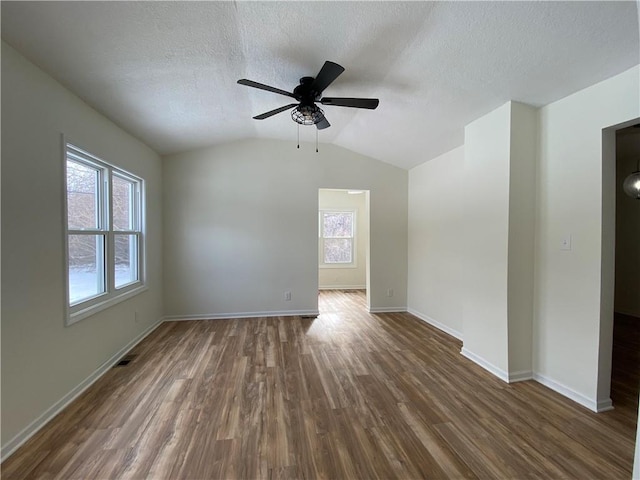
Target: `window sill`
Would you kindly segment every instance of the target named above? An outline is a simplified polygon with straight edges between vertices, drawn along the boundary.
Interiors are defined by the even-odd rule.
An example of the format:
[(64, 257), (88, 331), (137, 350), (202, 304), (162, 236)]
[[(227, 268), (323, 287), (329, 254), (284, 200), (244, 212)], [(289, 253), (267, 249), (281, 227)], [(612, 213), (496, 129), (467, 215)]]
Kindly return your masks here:
[(70, 326), (82, 320), (100, 312), (115, 305), (140, 294), (148, 290), (147, 285), (140, 285), (134, 288), (107, 299), (101, 302), (94, 304), (83, 309), (69, 314), (66, 322), (66, 326)]
[(320, 264), (319, 267), (321, 269), (353, 269), (357, 268), (357, 264), (348, 264), (344, 263), (346, 264)]

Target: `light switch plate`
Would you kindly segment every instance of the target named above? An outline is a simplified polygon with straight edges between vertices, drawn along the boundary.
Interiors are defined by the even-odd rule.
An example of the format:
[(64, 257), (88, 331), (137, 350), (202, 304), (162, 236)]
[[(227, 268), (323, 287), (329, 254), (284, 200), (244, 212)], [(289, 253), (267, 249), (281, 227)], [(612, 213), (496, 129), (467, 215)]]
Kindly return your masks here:
[(571, 250), (572, 248), (572, 240), (571, 235), (565, 235), (561, 240), (560, 245), (560, 249), (563, 250)]

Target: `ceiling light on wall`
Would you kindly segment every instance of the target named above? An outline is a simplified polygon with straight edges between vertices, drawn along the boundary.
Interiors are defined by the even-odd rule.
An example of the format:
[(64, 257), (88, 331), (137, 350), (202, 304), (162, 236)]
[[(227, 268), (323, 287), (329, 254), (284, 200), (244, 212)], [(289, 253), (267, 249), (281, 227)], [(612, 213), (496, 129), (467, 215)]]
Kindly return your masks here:
[(623, 185), (623, 190), (628, 196), (637, 200), (640, 200), (640, 158), (637, 164), (636, 171), (632, 173), (624, 180)]
[(348, 190), (347, 193), (351, 195), (361, 194), (365, 192), (362, 190)]

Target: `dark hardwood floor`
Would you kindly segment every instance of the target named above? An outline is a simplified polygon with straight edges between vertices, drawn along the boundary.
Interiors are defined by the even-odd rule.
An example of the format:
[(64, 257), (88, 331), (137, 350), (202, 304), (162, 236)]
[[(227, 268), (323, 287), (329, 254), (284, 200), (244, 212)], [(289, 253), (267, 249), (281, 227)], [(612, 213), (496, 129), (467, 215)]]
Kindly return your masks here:
[(622, 314), (616, 312), (614, 319), (612, 362), (611, 397), (615, 408), (628, 415), (630, 422), (637, 422), (638, 405), (640, 386), (640, 318)]
[(364, 479), (465, 478), (528, 478), (629, 479), (631, 474), (634, 449), (637, 396), (628, 391), (627, 380), (637, 382), (637, 376), (616, 376), (614, 383), (616, 410), (597, 415), (532, 381), (507, 385), (460, 355), (461, 343), (408, 314), (367, 314), (363, 292), (322, 292), (319, 296), (321, 315), (316, 319), (286, 317), (165, 323), (134, 349), (135, 358), (128, 366), (114, 368), (1, 465), (3, 479), (57, 478), (98, 479), (116, 478), (157, 479), (308, 478)]

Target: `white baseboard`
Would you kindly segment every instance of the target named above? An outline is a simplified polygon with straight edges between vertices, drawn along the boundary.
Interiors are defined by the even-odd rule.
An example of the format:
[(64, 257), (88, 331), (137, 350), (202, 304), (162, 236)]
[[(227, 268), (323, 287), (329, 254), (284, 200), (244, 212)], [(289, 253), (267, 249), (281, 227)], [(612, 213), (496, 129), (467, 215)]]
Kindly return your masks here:
[(596, 400), (589, 398), (578, 392), (550, 378), (538, 373), (533, 373), (533, 379), (545, 386), (591, 410), (597, 413), (613, 409), (612, 403), (610, 399), (598, 402)]
[(528, 380), (534, 380), (552, 390), (572, 400), (594, 412), (598, 413), (614, 409), (611, 399), (607, 399), (599, 401), (589, 398), (562, 384), (543, 375), (529, 371), (522, 371), (509, 374), (490, 363), (467, 349), (463, 347), (460, 353), (464, 356), (507, 383), (511, 383)]
[(613, 410), (614, 408), (611, 398), (606, 399), (598, 401), (597, 404), (597, 413)]
[(459, 340), (463, 339), (462, 333), (445, 325), (422, 313), (408, 307), (407, 312), (428, 324)]
[(464, 346), (461, 351), (461, 354), (467, 358), (491, 373), (505, 382), (509, 384), (509, 377), (507, 373), (503, 370), (499, 368), (477, 355), (467, 349)]
[(508, 374), (508, 381), (509, 383), (513, 383), (531, 380), (533, 380), (533, 373), (530, 369), (526, 371), (519, 371), (511, 373)]
[(7, 458), (49, 422), (61, 411), (93, 384), (127, 353), (152, 332), (164, 321), (160, 319), (144, 331), (113, 355), (84, 380), (44, 412), (4, 445), (1, 447), (0, 462), (3, 462)]
[(234, 313), (212, 314), (180, 315), (168, 315), (164, 317), (164, 321), (179, 321), (202, 320), (240, 319), (241, 318), (273, 317), (280, 316), (319, 316), (319, 310), (288, 310), (286, 311), (274, 311), (252, 312), (238, 312)]
[(403, 313), (407, 311), (406, 307), (372, 307), (368, 309), (369, 314), (370, 313)]
[(366, 290), (366, 285), (328, 285), (326, 286), (319, 286), (319, 290)]
[(509, 373), (497, 367), (476, 354), (463, 347), (461, 351), (461, 354), (502, 380), (507, 383), (513, 383), (535, 379), (532, 371), (520, 371)]

